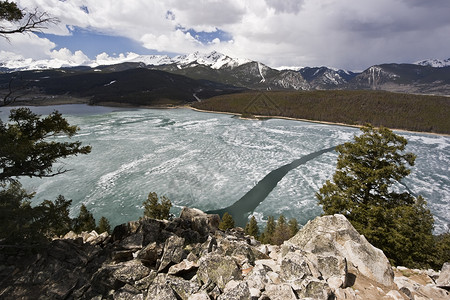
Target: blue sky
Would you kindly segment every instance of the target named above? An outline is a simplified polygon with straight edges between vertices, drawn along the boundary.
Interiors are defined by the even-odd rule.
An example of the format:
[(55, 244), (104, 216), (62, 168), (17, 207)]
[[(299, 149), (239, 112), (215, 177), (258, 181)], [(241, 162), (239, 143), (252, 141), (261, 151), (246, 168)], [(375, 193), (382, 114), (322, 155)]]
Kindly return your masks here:
[(232, 0), (200, 0), (194, 1), (175, 0), (15, 0), (23, 9), (45, 11), (60, 20), (58, 24), (49, 26), (43, 33), (13, 36), (10, 41), (0, 40), (0, 60), (11, 57), (81, 61), (89, 59), (93, 60), (102, 52), (112, 57), (131, 52), (139, 54), (166, 54), (171, 55), (217, 51), (233, 57), (246, 58), (259, 61), (273, 67), (286, 66), (328, 66), (354, 70), (361, 70), (376, 64), (392, 62), (407, 63), (429, 58), (445, 59), (450, 57), (450, 20), (448, 16), (450, 1), (446, 0)]

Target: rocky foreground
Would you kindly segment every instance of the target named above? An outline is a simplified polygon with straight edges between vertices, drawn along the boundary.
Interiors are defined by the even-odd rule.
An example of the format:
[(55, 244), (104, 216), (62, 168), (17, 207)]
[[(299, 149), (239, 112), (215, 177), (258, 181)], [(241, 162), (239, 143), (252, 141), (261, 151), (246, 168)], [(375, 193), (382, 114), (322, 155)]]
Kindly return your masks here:
[(382, 251), (374, 247), (356, 231), (344, 216), (340, 215), (319, 217), (305, 225), (294, 237), (280, 246), (262, 245), (239, 228), (224, 232), (218, 229), (219, 219), (218, 215), (208, 215), (198, 210), (185, 208), (179, 218), (169, 221), (146, 219), (117, 226), (111, 235), (99, 235), (94, 232), (77, 235), (69, 232), (63, 239), (53, 240), (50, 246), (33, 254), (33, 250), (3, 248), (0, 255), (0, 299), (150, 299), (179, 300), (238, 299), (450, 299), (450, 264), (446, 263), (441, 272), (392, 268)]

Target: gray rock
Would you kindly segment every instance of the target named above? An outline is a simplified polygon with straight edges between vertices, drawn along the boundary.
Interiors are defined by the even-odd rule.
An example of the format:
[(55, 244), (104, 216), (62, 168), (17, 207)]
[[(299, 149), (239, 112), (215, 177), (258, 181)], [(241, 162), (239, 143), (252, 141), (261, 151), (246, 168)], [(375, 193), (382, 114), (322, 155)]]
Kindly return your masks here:
[(112, 260), (116, 262), (121, 262), (128, 261), (133, 259), (133, 255), (135, 252), (135, 250), (120, 250), (118, 251), (113, 251), (112, 254)]
[(117, 264), (113, 266), (115, 269), (112, 275), (115, 279), (119, 280), (124, 283), (133, 284), (137, 281), (140, 280), (149, 275), (150, 269), (143, 265), (141, 261), (137, 260), (133, 260), (126, 262)]
[(268, 268), (263, 265), (259, 264), (261, 265), (255, 265), (255, 266), (248, 274), (245, 278), (246, 282), (247, 281), (250, 288), (254, 288), (259, 290), (263, 290), (267, 284), (271, 283), (271, 281), (267, 274)]
[(290, 252), (286, 254), (283, 258), (281, 262), (280, 271), (280, 277), (282, 281), (296, 281), (304, 279), (307, 276), (312, 275), (309, 265), (306, 258), (301, 253), (297, 252)]
[(184, 207), (180, 214), (180, 219), (189, 220), (192, 224), (192, 229), (198, 232), (203, 235), (205, 235), (209, 232), (215, 232), (218, 228), (220, 221), (220, 217), (215, 214), (207, 214), (198, 209), (192, 208)]
[(142, 232), (138, 232), (130, 235), (120, 241), (119, 246), (120, 248), (128, 250), (138, 250), (142, 248), (143, 247), (143, 243), (144, 237)]
[(142, 291), (146, 291), (148, 288), (152, 283), (156, 277), (157, 276), (157, 272), (153, 270), (151, 270), (149, 274), (145, 277), (135, 282), (134, 287)]
[(171, 287), (173, 291), (177, 294), (177, 296), (183, 300), (187, 300), (190, 296), (198, 292), (200, 292), (199, 291), (201, 287), (197, 282), (193, 281), (184, 280), (184, 279), (169, 275), (169, 276), (166, 277), (166, 284)]
[(180, 276), (187, 273), (195, 272), (198, 268), (199, 266), (196, 261), (190, 261), (186, 259), (181, 262), (175, 265), (173, 265), (169, 268), (168, 273), (170, 275), (178, 275)]
[(179, 263), (182, 261), (183, 257), (183, 251), (184, 239), (177, 236), (171, 236), (166, 240), (164, 248), (163, 255), (161, 259), (161, 263), (158, 269), (158, 272), (160, 272), (167, 268), (171, 263)]
[(189, 296), (188, 300), (211, 300), (211, 299), (206, 292), (202, 291), (203, 292), (200, 292), (193, 294)]
[(345, 282), (347, 274), (347, 262), (345, 258), (338, 256), (326, 256), (318, 255), (317, 258), (317, 266), (316, 266), (322, 277), (326, 280), (332, 277), (336, 277), (340, 278)]
[(158, 243), (154, 242), (149, 244), (138, 252), (137, 254), (137, 258), (140, 259), (149, 265), (154, 266), (158, 258), (158, 253), (157, 244)]
[(237, 264), (231, 257), (225, 256), (218, 254), (211, 253), (207, 255), (200, 258), (199, 263), (199, 268), (197, 272), (197, 276), (200, 281), (206, 284), (209, 280), (216, 284), (220, 289), (224, 289), (227, 283), (232, 280), (241, 280), (242, 278), (241, 272)]
[(386, 286), (391, 286), (393, 283), (394, 274), (391, 266), (387, 258), (381, 250), (373, 246), (366, 240), (364, 236), (360, 235), (343, 215), (335, 214), (336, 215), (319, 217), (309, 222), (292, 238), (287, 242), (301, 248), (303, 251), (310, 252), (320, 255), (328, 255), (341, 256), (346, 258), (347, 262), (353, 264), (362, 274), (375, 281)]
[(157, 283), (153, 283), (149, 288), (147, 294), (146, 300), (178, 300), (176, 295), (172, 288), (169, 286), (165, 284)]
[(216, 299), (219, 300), (245, 300), (250, 299), (250, 290), (248, 285), (247, 282), (241, 281), (232, 280), (226, 284), (223, 294), (222, 294)]
[(113, 243), (115, 241), (121, 241), (125, 239), (127, 237), (137, 232), (140, 226), (140, 222), (138, 221), (132, 221), (134, 222), (130, 222), (122, 224), (121, 224), (115, 227), (112, 234), (111, 234)]
[(201, 250), (200, 254), (203, 255), (213, 252), (217, 249), (217, 242), (216, 238), (212, 236), (208, 236), (207, 240), (201, 245)]
[(450, 289), (450, 264), (449, 262), (445, 262), (441, 270), (440, 274), (437, 280), (436, 279), (436, 284), (437, 286), (445, 288)]
[(138, 290), (132, 286), (127, 284), (123, 287), (118, 290), (119, 291), (114, 292), (113, 297), (114, 300), (143, 300), (144, 298), (143, 294)]
[(262, 298), (265, 296), (269, 298), (271, 300), (296, 300), (297, 298), (291, 286), (287, 284), (279, 284), (275, 285), (271, 284), (273, 285), (267, 285), (266, 288), (261, 297)]
[(302, 282), (301, 287), (298, 291), (296, 288), (297, 295), (301, 298), (310, 298), (320, 300), (327, 300), (332, 294), (332, 292), (327, 283), (321, 280), (316, 279), (312, 278), (308, 278), (303, 281)]
[(79, 237), (75, 232), (71, 231), (70, 231), (64, 235), (63, 239), (77, 239)]

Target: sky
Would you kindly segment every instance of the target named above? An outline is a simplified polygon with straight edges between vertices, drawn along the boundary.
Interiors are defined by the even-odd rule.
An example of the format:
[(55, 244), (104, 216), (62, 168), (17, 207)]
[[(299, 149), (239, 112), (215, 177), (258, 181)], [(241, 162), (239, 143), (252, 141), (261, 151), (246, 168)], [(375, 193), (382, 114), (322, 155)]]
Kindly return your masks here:
[(19, 7), (29, 10), (40, 9), (59, 19), (59, 23), (48, 27), (43, 33), (17, 34), (6, 39), (0, 37), (0, 57), (43, 59), (58, 59), (79, 62), (95, 59), (99, 55), (112, 58), (132, 52), (139, 54), (166, 54), (172, 56), (198, 51), (204, 53), (215, 51), (234, 57), (255, 60), (272, 67), (292, 66), (326, 66), (358, 71), (380, 63), (411, 63), (425, 59), (446, 59), (450, 57), (450, 0), (444, 0), (197, 0), (193, 1), (183, 0), (15, 0)]

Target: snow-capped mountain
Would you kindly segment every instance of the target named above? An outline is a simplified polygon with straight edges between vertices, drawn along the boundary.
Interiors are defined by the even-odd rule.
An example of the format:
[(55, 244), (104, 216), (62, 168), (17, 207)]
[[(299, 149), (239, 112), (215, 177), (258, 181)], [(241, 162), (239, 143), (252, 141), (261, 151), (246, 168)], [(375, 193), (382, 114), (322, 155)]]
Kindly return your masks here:
[(196, 52), (186, 55), (180, 55), (172, 57), (165, 55), (140, 55), (133, 53), (122, 54), (116, 57), (111, 57), (104, 53), (97, 56), (94, 60), (89, 60), (83, 53), (72, 55), (70, 61), (62, 59), (40, 60), (35, 61), (0, 51), (0, 74), (14, 71), (45, 70), (84, 66), (83, 68), (74, 68), (69, 72), (118, 72), (133, 69), (146, 69), (162, 71), (187, 77), (196, 80), (204, 80), (238, 88), (262, 90), (314, 90), (347, 89), (376, 89), (401, 92), (428, 93), (450, 95), (450, 69), (443, 66), (450, 66), (450, 59), (444, 60), (426, 60), (413, 64), (382, 64), (369, 67), (361, 73), (327, 67), (306, 67), (272, 68), (260, 62), (244, 59), (234, 58), (218, 52), (204, 53)]
[(317, 89), (332, 89), (344, 85), (354, 77), (357, 75), (357, 74), (350, 71), (338, 69), (334, 69), (326, 67), (317, 67), (309, 68), (311, 67), (306, 67), (299, 70), (303, 77), (313, 86)]
[(70, 60), (64, 60), (56, 58), (52, 59), (40, 60), (25, 59), (19, 56), (10, 53), (0, 52), (0, 68), (18, 71), (31, 70), (54, 69), (68, 67), (85, 66), (94, 67), (132, 62), (143, 63), (146, 65), (157, 66), (175, 64), (180, 68), (191, 67), (196, 64), (207, 66), (213, 69), (218, 69), (226, 67), (232, 68), (250, 62), (248, 59), (232, 58), (226, 55), (214, 51), (210, 53), (206, 53), (195, 52), (191, 54), (176, 56), (172, 58), (166, 55), (139, 55), (135, 53), (120, 54), (118, 57), (111, 57), (105, 53), (99, 54), (93, 61), (84, 56), (75, 56)]
[(444, 60), (436, 59), (429, 59), (416, 62), (415, 64), (423, 66), (437, 67), (438, 68), (442, 67), (446, 67), (450, 66), (450, 58)]

